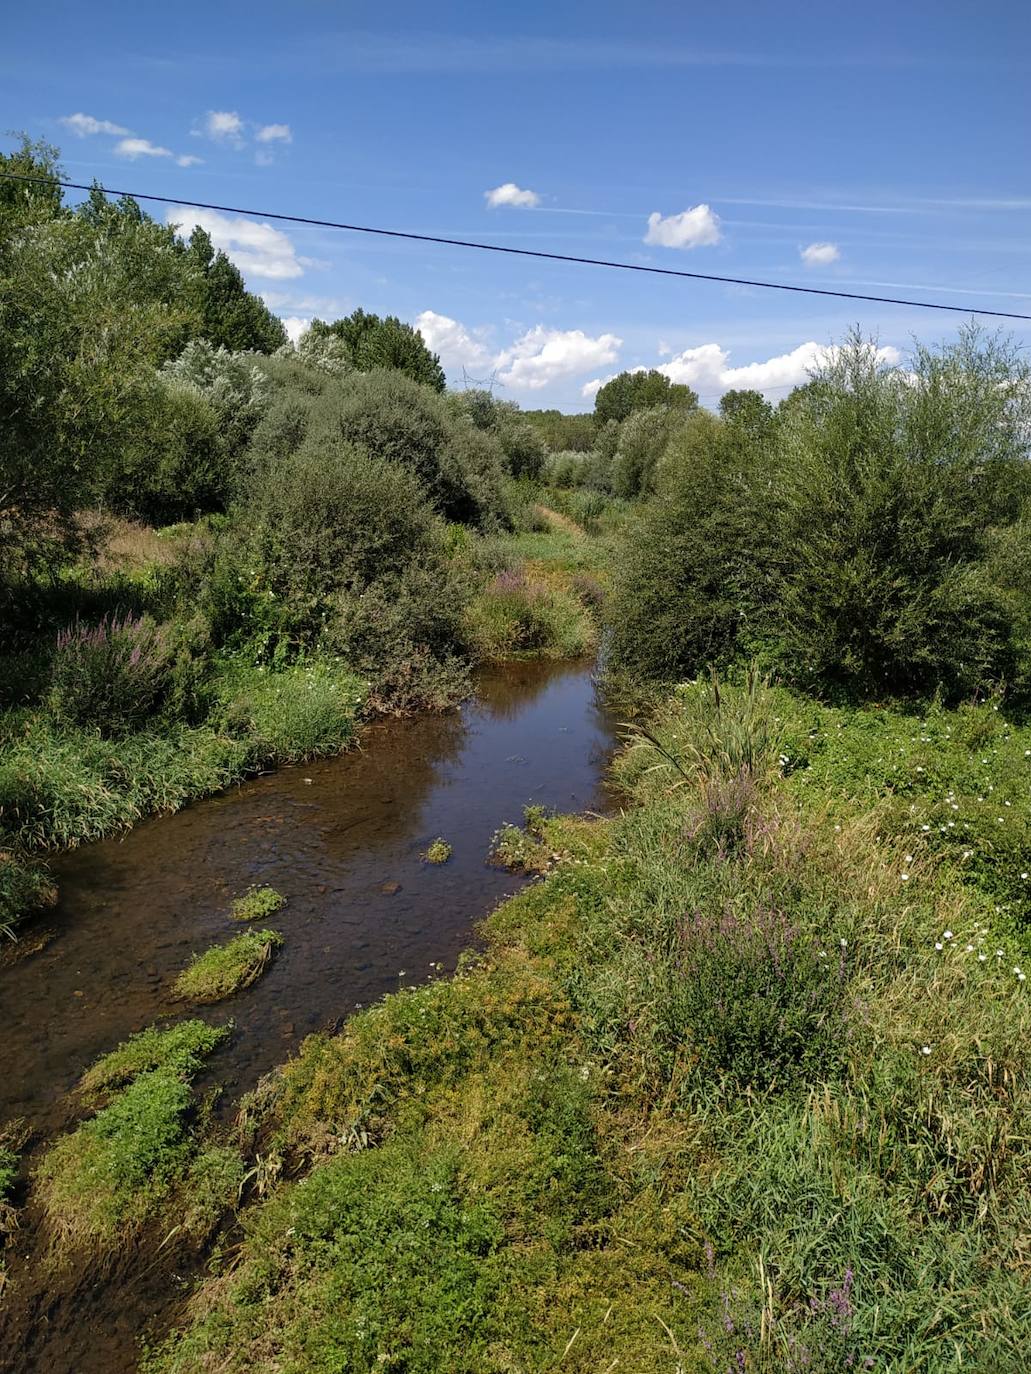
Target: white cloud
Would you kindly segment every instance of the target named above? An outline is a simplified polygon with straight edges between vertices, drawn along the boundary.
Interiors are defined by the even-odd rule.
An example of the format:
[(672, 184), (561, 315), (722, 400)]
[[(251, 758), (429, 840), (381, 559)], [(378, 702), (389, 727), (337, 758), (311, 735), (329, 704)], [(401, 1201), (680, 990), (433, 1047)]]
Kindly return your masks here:
[(291, 316), (289, 317), (281, 317), (281, 321), (287, 333), (290, 342), (296, 345), (301, 337), (308, 329), (311, 323), (311, 319), (306, 317)]
[(202, 128), (204, 135), (217, 142), (228, 141), (237, 146), (241, 145), (244, 126), (241, 117), (234, 111), (209, 111), (206, 116)]
[(259, 128), (255, 136), (258, 143), (281, 142), (288, 143), (292, 142), (292, 132), (289, 125), (284, 123), (273, 123)]
[(210, 210), (170, 208), (166, 214), (167, 222), (179, 225), (182, 232), (188, 236), (194, 225), (199, 225), (209, 234), (216, 249), (223, 249), (230, 258), (245, 274), (272, 279), (284, 280), (300, 277), (311, 260), (298, 257), (292, 241), (284, 232), (266, 223), (241, 217), (235, 218)]
[(649, 244), (673, 248), (689, 249), (719, 243), (721, 236), (719, 216), (706, 204), (700, 204), (679, 214), (663, 218), (659, 212), (653, 212), (648, 219), (648, 227), (644, 241)]
[(524, 208), (534, 208), (540, 204), (540, 196), (535, 192), (528, 189), (523, 189), (513, 182), (507, 182), (484, 193), (487, 205), (490, 209), (505, 206)]
[[(687, 383), (707, 399), (731, 389), (753, 389), (763, 392), (783, 393), (808, 381), (812, 372), (832, 361), (838, 351), (836, 346), (821, 345), (809, 340), (789, 352), (766, 360), (737, 367), (729, 367), (729, 352), (714, 342), (685, 350), (657, 368), (675, 383)], [(899, 350), (889, 345), (876, 349), (877, 362), (895, 366), (902, 359)]]
[(68, 128), (79, 137), (101, 134), (105, 134), (114, 136), (129, 135), (129, 130), (108, 120), (102, 120), (80, 112), (61, 118), (59, 122)]
[(446, 371), (457, 372), (464, 368), (477, 369), (488, 369), (491, 365), (491, 355), (485, 344), (458, 321), (430, 310), (425, 310), (416, 317), (415, 324), (430, 350), (438, 354)]
[(142, 156), (155, 157), (173, 157), (171, 150), (155, 144), (145, 138), (133, 137), (121, 139), (114, 149), (115, 155), (132, 160)]
[(534, 390), (540, 389), (559, 379), (616, 361), (623, 340), (608, 332), (593, 339), (580, 330), (551, 330), (539, 325), (524, 334), (509, 348), (501, 351), (494, 360), (499, 372), (499, 380), (512, 387)]
[(122, 138), (114, 149), (115, 155), (130, 160), (135, 160), (140, 157), (172, 158), (179, 166), (186, 168), (202, 163), (204, 159), (190, 154), (178, 155), (164, 147), (153, 143), (148, 139), (136, 137)]
[(804, 263), (809, 266), (827, 265), (839, 260), (841, 255), (838, 245), (830, 242), (814, 242), (805, 247), (800, 249), (800, 255)]

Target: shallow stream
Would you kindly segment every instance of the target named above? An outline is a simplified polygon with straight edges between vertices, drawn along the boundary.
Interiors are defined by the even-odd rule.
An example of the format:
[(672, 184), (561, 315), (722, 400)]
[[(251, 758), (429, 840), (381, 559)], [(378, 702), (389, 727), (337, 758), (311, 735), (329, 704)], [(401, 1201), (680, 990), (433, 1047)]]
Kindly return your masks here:
[[(485, 863), (492, 834), (505, 821), (520, 823), (527, 802), (581, 813), (605, 805), (603, 774), (614, 744), (615, 726), (595, 696), (591, 662), (557, 664), (512, 663), (481, 674), (476, 697), (451, 714), (379, 722), (364, 733), (360, 748), (344, 756), (277, 771), (171, 816), (146, 821), (124, 836), (72, 851), (54, 864), (61, 895), (52, 945), (0, 973), (0, 1010), (4, 1032), (0, 1121), (24, 1117), (38, 1143), (71, 1124), (76, 1104), (67, 1095), (87, 1065), (136, 1031), (163, 1018), (199, 1014), (170, 1000), (170, 984), (191, 955), (235, 933), (227, 915), (232, 900), (254, 884), (269, 884), (287, 896), (288, 906), (269, 921), (286, 939), (269, 971), (251, 988), (199, 1013), (215, 1023), (233, 1017), (236, 1032), (210, 1063), (227, 1109), (312, 1032), (336, 1025), (350, 1012), (405, 983), (422, 981), (438, 963), (448, 969), (473, 941), (475, 924), (521, 881)], [(163, 1305), (124, 1274), (50, 1295), (35, 1282), (31, 1217), (8, 1251), (12, 1282), (0, 1300), (8, 1315), (0, 1324), (0, 1367), (53, 1374), (117, 1374), (135, 1369), (135, 1341), (147, 1302)], [(454, 846), (450, 862), (434, 868), (419, 857), (438, 835)]]

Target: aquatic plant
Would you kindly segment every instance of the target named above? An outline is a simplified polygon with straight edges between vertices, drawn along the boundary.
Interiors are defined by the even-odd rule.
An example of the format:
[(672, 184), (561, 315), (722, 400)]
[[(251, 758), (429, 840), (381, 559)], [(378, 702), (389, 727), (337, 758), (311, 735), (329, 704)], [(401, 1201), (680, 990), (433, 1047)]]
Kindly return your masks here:
[(445, 840), (439, 837), (428, 846), (422, 857), (425, 862), (435, 865), (442, 865), (448, 862), (453, 852), (452, 846)]
[(232, 919), (248, 922), (269, 917), (283, 908), (286, 904), (286, 898), (272, 887), (266, 886), (259, 886), (251, 889), (233, 903), (230, 914)]
[(249, 986), (258, 979), (270, 963), (275, 951), (284, 941), (277, 931), (249, 929), (224, 944), (216, 946), (194, 957), (190, 964), (177, 976), (172, 989), (173, 995), (184, 1000), (202, 1003), (218, 1001)]
[(167, 1069), (188, 1077), (197, 1071), (202, 1063), (227, 1037), (232, 1029), (232, 1022), (216, 1027), (194, 1018), (165, 1028), (153, 1025), (137, 1033), (94, 1063), (79, 1079), (79, 1088), (86, 1100), (93, 1100), (120, 1088), (143, 1073), (158, 1069)]

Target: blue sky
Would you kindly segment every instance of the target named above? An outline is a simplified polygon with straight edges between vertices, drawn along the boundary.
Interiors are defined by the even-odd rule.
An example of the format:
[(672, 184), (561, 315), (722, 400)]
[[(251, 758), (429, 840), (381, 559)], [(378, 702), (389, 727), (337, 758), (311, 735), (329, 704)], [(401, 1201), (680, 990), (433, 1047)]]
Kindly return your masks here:
[[(1028, 173), (1031, 9), (1012, 0), (816, 6), (812, 4), (524, 3), (518, 6), (250, 2), (108, 3), (20, 6), (6, 17), (0, 65), (0, 126), (58, 142), (71, 179), (207, 201), (707, 272), (924, 298), (1031, 314), (1031, 182)], [(499, 394), (528, 406), (590, 407), (592, 385), (626, 366), (661, 365), (713, 404), (728, 385), (760, 385), (775, 401), (806, 375), (818, 352), (856, 323), (889, 351), (953, 336), (962, 317), (508, 258), (216, 216), (207, 226), (292, 330), (314, 314), (331, 318), (359, 306), (418, 322), (455, 381), (494, 376)], [(1031, 326), (1012, 323), (1015, 337), (1031, 343)]]

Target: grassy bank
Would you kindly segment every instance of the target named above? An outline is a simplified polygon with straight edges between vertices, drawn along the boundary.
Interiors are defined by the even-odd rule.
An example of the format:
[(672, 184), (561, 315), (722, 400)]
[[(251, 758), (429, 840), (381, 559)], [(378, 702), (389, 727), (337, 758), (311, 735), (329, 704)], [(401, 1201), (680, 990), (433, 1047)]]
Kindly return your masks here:
[[(403, 991), (350, 1021), (339, 1037), (314, 1039), (243, 1107), (240, 1129), (251, 1148), (281, 1153), (294, 1177), (244, 1214), (245, 1239), (235, 1264), (201, 1283), (188, 1327), (149, 1360), (150, 1371), (223, 1370), (759, 1370), (1019, 1370), (1031, 1331), (1022, 1246), (1029, 1216), (1026, 1039), (1031, 1022), (1021, 964), (1027, 936), (1016, 903), (997, 900), (1010, 881), (1006, 807), (1031, 778), (1031, 732), (1014, 729), (990, 706), (918, 717), (875, 711), (844, 715), (753, 686), (752, 691), (686, 687), (616, 765), (631, 804), (612, 821), (536, 820), (523, 859), (550, 871), (487, 921), (488, 952), (450, 979)], [(983, 796), (1001, 797), (1001, 822), (978, 810)]]
[(341, 751), (353, 738), (365, 688), (360, 678), (339, 664), (314, 661), (275, 671), (232, 665), (219, 684), (217, 701), (207, 721), (197, 726), (158, 721), (153, 727), (107, 739), (95, 729), (54, 722), (45, 712), (12, 712), (0, 717), (0, 844), (0, 924), (13, 927), (23, 916), (53, 899), (41, 852), (71, 847), (127, 828), (149, 814), (170, 812), (229, 786), (266, 767)]

